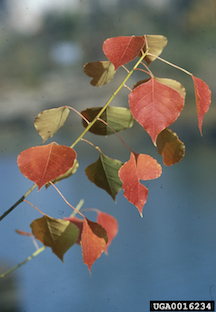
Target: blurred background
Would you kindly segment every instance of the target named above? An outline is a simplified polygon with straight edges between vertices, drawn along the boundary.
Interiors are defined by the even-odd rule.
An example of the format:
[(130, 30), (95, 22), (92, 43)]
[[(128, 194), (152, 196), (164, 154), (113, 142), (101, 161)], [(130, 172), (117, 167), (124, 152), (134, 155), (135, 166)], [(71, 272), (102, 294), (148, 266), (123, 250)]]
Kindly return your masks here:
[[(144, 209), (144, 219), (140, 218), (137, 209), (124, 198), (122, 190), (116, 197), (117, 204), (102, 190), (93, 185), (85, 176), (84, 168), (98, 159), (98, 152), (84, 142), (80, 142), (75, 148), (80, 166), (75, 175), (57, 185), (72, 205), (76, 206), (82, 197), (85, 201), (83, 208), (96, 208), (116, 216), (119, 223), (119, 233), (110, 247), (108, 256), (103, 255), (93, 264), (91, 276), (83, 263), (80, 246), (74, 246), (64, 256), (65, 265), (48, 249), (0, 282), (0, 312), (73, 311), (149, 311), (149, 300), (216, 300), (216, 249), (215, 244), (216, 230), (215, 187), (216, 165), (216, 111), (215, 107), (216, 89), (216, 0), (65, 0), (59, 1), (25, 0), (0, 0), (0, 158), (1, 214), (17, 201), (32, 185), (20, 172), (16, 164), (17, 155), (26, 148), (41, 144), (41, 139), (33, 125), (35, 117), (45, 109), (69, 105), (80, 111), (88, 107), (103, 106), (125, 77), (125, 70), (119, 69), (111, 82), (99, 89), (90, 85), (90, 77), (84, 76), (83, 65), (87, 62), (107, 59), (102, 52), (102, 42), (109, 37), (124, 35), (162, 34), (168, 38), (168, 44), (162, 53), (162, 57), (188, 70), (208, 84), (212, 92), (212, 102), (209, 112), (204, 116), (203, 137), (199, 134), (192, 80), (189, 76), (158, 61), (151, 64), (150, 68), (156, 76), (175, 79), (183, 84), (187, 92), (185, 107), (180, 117), (171, 127), (186, 145), (186, 156), (181, 162), (171, 167), (166, 168), (147, 134), (138, 124), (119, 134), (135, 152), (150, 154), (162, 164), (164, 174), (158, 179), (144, 183), (149, 189), (149, 197)], [(30, 231), (30, 223), (40, 216), (38, 212), (23, 202), (0, 223), (0, 274), (17, 264), (35, 252), (35, 248), (30, 240), (15, 233), (15, 229)], [(56, 218), (68, 217), (72, 212), (52, 187), (32, 192), (27, 199), (45, 213)], [(123, 161), (129, 160), (129, 152), (115, 135), (103, 138), (88, 133), (85, 137), (97, 146), (108, 156)], [(70, 146), (83, 130), (80, 118), (72, 111), (65, 125), (49, 142), (54, 141)], [(128, 107), (128, 90), (123, 88), (111, 105)], [(141, 73), (135, 73), (127, 83), (131, 88), (137, 80), (142, 79)], [(93, 222), (97, 216), (92, 213), (85, 213)]]

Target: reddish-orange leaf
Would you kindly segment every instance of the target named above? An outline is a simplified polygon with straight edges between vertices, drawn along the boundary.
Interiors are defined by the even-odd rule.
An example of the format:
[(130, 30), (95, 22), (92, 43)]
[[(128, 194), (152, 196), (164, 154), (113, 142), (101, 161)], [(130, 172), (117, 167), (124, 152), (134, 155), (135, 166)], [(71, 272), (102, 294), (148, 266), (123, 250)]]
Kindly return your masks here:
[(78, 244), (80, 244), (82, 231), (83, 229), (83, 223), (84, 221), (76, 217), (64, 217), (63, 219), (67, 221), (70, 221), (71, 222), (77, 226), (79, 230), (79, 234), (78, 238), (76, 242)]
[(144, 129), (148, 132), (151, 137), (154, 144), (156, 144), (156, 140), (157, 136), (162, 130), (166, 128), (176, 120), (180, 114), (183, 108), (184, 104), (184, 97), (177, 91), (173, 88), (166, 85), (158, 81), (153, 77), (148, 81), (137, 86), (129, 95), (129, 104), (131, 112), (137, 122), (141, 124)]
[(97, 224), (98, 223), (106, 230), (108, 238), (108, 242), (105, 249), (105, 253), (107, 254), (108, 252), (108, 248), (110, 245), (115, 236), (117, 235), (118, 231), (118, 223), (116, 219), (112, 216), (106, 213), (102, 212), (98, 210), (97, 220)]
[(100, 225), (85, 218), (84, 221), (83, 225), (83, 229), (81, 237), (81, 242), (83, 258), (83, 261), (88, 267), (91, 274), (91, 267), (94, 262), (99, 258), (104, 250), (105, 250), (108, 239), (107, 234), (104, 228)]
[(145, 42), (144, 38), (140, 36), (121, 36), (117, 37), (109, 38), (103, 42), (103, 52), (112, 63), (115, 67), (115, 70), (122, 65), (123, 65), (131, 61), (135, 58), (137, 57)]
[(77, 155), (75, 151), (71, 148), (63, 145), (58, 145), (54, 143), (47, 144), (49, 145), (38, 146), (32, 147), (20, 153), (17, 159), (17, 163), (22, 174), (32, 181), (36, 183), (39, 189), (44, 185), (49, 182), (64, 174), (71, 168), (72, 168)]
[(202, 129), (203, 117), (205, 113), (209, 110), (210, 102), (211, 104), (211, 92), (207, 84), (202, 80), (192, 75), (193, 82), (194, 84), (195, 94), (196, 104), (198, 119), (198, 124), (201, 135), (202, 135)]
[(166, 128), (158, 135), (157, 140), (157, 146), (158, 152), (162, 157), (163, 155), (163, 161), (166, 166), (170, 166), (176, 163), (177, 163), (184, 157), (185, 153), (185, 146), (183, 142), (179, 140), (178, 136), (175, 132), (168, 128)]
[(143, 154), (139, 154), (132, 152), (129, 161), (122, 166), (119, 171), (119, 176), (123, 183), (124, 195), (128, 200), (130, 202), (136, 206), (142, 218), (142, 213), (143, 207), (147, 200), (148, 193), (148, 189), (138, 181), (141, 180), (149, 180), (157, 178), (161, 175), (162, 169), (159, 163), (155, 159), (148, 155)]

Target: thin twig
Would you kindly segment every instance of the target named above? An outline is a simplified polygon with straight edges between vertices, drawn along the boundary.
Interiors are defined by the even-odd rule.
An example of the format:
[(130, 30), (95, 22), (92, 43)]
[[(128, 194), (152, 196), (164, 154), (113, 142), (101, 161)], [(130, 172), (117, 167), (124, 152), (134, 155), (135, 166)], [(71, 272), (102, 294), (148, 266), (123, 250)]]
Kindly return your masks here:
[(17, 265), (11, 269), (0, 275), (0, 279), (5, 277), (7, 275), (11, 273), (21, 266), (23, 265), (30, 260), (39, 254), (44, 250), (45, 250), (45, 248), (47, 247), (43, 246), (41, 248), (35, 251), (32, 255), (27, 258), (22, 262)]
[(26, 197), (35, 189), (37, 185), (35, 183), (19, 200), (5, 212), (1, 215), (3, 216), (0, 216), (0, 221), (4, 218), (15, 208), (22, 202), (23, 202)]
[[(0, 275), (0, 279), (6, 276), (14, 271), (18, 268), (25, 264), (25, 263), (29, 261), (33, 258), (39, 254), (44, 250), (45, 250), (46, 246), (42, 246), (42, 247), (38, 249), (37, 243), (35, 246), (36, 246), (37, 250), (30, 256), (20, 263), (14, 267), (10, 269), (4, 273)], [(75, 213), (79, 211), (82, 206), (84, 202), (84, 201), (82, 198), (76, 207), (76, 211)], [(69, 217), (73, 217), (74, 216), (73, 214)]]

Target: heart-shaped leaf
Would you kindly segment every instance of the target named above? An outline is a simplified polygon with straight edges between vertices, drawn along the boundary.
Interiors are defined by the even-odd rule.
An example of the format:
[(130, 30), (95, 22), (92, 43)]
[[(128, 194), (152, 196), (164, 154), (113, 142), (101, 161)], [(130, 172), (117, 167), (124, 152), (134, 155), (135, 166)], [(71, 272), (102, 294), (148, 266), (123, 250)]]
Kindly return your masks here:
[(42, 138), (44, 143), (47, 139), (51, 137), (63, 126), (67, 119), (70, 113), (70, 110), (65, 106), (61, 106), (63, 107), (54, 108), (47, 110), (45, 110), (42, 112), (35, 118), (34, 125), (37, 131)]
[(157, 136), (160, 132), (166, 128), (176, 120), (180, 114), (184, 106), (184, 98), (181, 93), (180, 93), (173, 88), (158, 81), (153, 77), (145, 83), (141, 84), (134, 89), (132, 91), (129, 95), (129, 104), (131, 112), (137, 122), (141, 124), (144, 129), (148, 132), (151, 137), (154, 144), (156, 144), (156, 140)]
[(81, 238), (81, 242), (83, 258), (83, 262), (88, 266), (89, 270), (90, 274), (91, 272), (91, 267), (94, 262), (99, 258), (104, 250), (105, 250), (108, 239), (106, 231), (102, 226), (85, 218), (84, 220), (82, 233)]
[(163, 161), (166, 166), (170, 166), (176, 163), (177, 163), (184, 157), (185, 153), (185, 146), (183, 142), (179, 140), (178, 136), (175, 132), (168, 128), (166, 128), (159, 134), (156, 141), (157, 145), (158, 152), (162, 157), (163, 155)]
[[(116, 107), (108, 106), (106, 110), (101, 114), (100, 118), (106, 122), (109, 126), (100, 121), (96, 121), (94, 125), (91, 127), (89, 131), (95, 134), (100, 135), (110, 135), (114, 133), (112, 129), (118, 132), (132, 127), (134, 122), (134, 119), (129, 109), (127, 109), (123, 107)], [(82, 115), (91, 122), (95, 118), (102, 108), (103, 107), (94, 107), (81, 111)], [(87, 125), (86, 121), (82, 119), (82, 120), (83, 125), (86, 129)]]
[(72, 168), (77, 155), (75, 151), (71, 148), (63, 145), (58, 145), (54, 143), (47, 144), (49, 145), (38, 146), (32, 147), (20, 153), (17, 159), (17, 163), (22, 174), (32, 181), (36, 183), (40, 190), (42, 186), (51, 181), (66, 173), (70, 168)]
[(198, 119), (198, 124), (201, 135), (202, 135), (202, 129), (203, 117), (205, 113), (209, 110), (210, 102), (211, 104), (211, 92), (207, 84), (202, 80), (192, 75), (193, 82), (194, 84), (195, 94), (196, 104)]
[(85, 74), (94, 78), (91, 80), (91, 84), (94, 86), (100, 87), (110, 82), (110, 81), (114, 76), (115, 72), (115, 68), (113, 64), (109, 61), (95, 61), (97, 62), (86, 63), (84, 66), (84, 70)]
[(141, 180), (149, 180), (157, 178), (161, 175), (162, 169), (160, 165), (155, 159), (148, 155), (143, 154), (131, 153), (130, 160), (121, 167), (119, 171), (119, 176), (123, 184), (124, 195), (128, 200), (130, 202), (136, 206), (142, 218), (142, 213), (143, 207), (147, 200), (148, 193), (148, 189), (138, 181)]
[(131, 61), (135, 58), (137, 57), (145, 42), (144, 38), (141, 36), (118, 36), (120, 37), (115, 37), (106, 39), (103, 44), (103, 51), (106, 56), (111, 62), (115, 67), (115, 70), (122, 65), (123, 65)]
[(70, 247), (77, 241), (79, 233), (77, 226), (70, 222), (65, 220), (57, 219), (52, 218), (46, 215), (45, 214), (42, 218), (34, 220), (31, 224), (32, 232), (36, 238), (40, 241), (46, 246), (51, 247), (54, 254), (56, 254), (63, 262), (63, 256)]
[(118, 172), (123, 163), (122, 162), (118, 160), (112, 159), (106, 156), (101, 152), (98, 160), (94, 163), (88, 166), (85, 170), (85, 172), (90, 181), (97, 185), (99, 187), (103, 189), (115, 200), (116, 194), (120, 191), (122, 187), (122, 183), (120, 179), (119, 180)]
[[(166, 45), (168, 41), (167, 38), (161, 35), (145, 35), (146, 40), (146, 44), (143, 49), (145, 53), (147, 48), (149, 48), (148, 54), (149, 53), (153, 54), (157, 56), (158, 56), (162, 53), (163, 49)], [(148, 55), (144, 58), (144, 59), (148, 65), (153, 61), (157, 58), (156, 57)]]

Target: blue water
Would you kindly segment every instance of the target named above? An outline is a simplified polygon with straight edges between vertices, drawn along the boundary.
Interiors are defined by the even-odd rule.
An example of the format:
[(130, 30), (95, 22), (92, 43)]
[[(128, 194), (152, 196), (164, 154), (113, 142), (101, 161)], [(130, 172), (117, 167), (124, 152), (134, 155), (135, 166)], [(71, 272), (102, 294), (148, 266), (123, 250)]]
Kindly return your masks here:
[[(13, 273), (16, 278), (20, 299), (20, 312), (32, 312), (45, 311), (60, 312), (78, 311), (99, 312), (122, 311), (126, 312), (137, 311), (149, 311), (149, 300), (216, 300), (216, 209), (215, 205), (216, 199), (215, 179), (216, 175), (216, 149), (209, 145), (205, 147), (201, 138), (199, 147), (189, 146), (185, 158), (178, 164), (172, 167), (163, 167), (163, 174), (161, 178), (144, 183), (149, 189), (149, 197), (144, 209), (144, 218), (140, 218), (138, 210), (124, 198), (122, 190), (117, 196), (117, 204), (102, 190), (93, 185), (85, 176), (82, 168), (70, 179), (60, 182), (58, 186), (68, 200), (75, 206), (81, 198), (85, 199), (84, 208), (98, 208), (115, 216), (119, 223), (119, 232), (109, 249), (109, 256), (102, 255), (92, 266), (92, 273), (90, 277), (87, 266), (82, 262), (81, 248), (77, 245), (72, 247), (64, 256), (65, 265), (48, 249)], [(35, 248), (28, 237), (23, 237), (15, 233), (15, 229), (30, 231), (29, 224), (36, 218), (41, 218), (40, 214), (26, 203), (22, 203), (0, 223), (1, 260), (11, 267), (22, 261), (34, 252)], [(0, 166), (1, 200), (1, 214), (7, 209), (31, 187), (32, 183), (22, 176), (16, 164), (16, 156), (8, 154), (7, 158), (1, 158)], [(51, 187), (47, 190), (43, 189), (38, 193), (36, 189), (26, 198), (44, 212), (56, 218), (71, 215), (71, 208), (67, 206), (56, 192)], [(85, 215), (94, 222), (96, 216), (93, 212)]]

